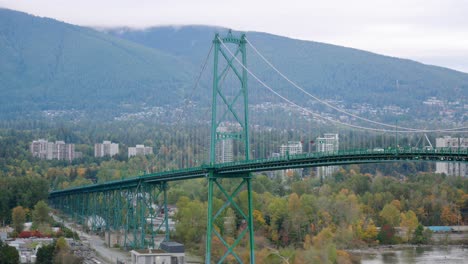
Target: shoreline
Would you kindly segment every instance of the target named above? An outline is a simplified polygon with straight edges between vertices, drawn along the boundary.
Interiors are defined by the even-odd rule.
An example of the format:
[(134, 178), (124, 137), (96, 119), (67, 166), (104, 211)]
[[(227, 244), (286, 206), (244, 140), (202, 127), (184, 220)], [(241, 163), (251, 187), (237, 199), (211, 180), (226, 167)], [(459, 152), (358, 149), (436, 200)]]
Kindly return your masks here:
[(429, 248), (436, 247), (441, 248), (445, 247), (449, 248), (467, 248), (468, 250), (468, 245), (464, 243), (459, 243), (455, 244), (425, 244), (423, 245), (409, 244), (384, 245), (372, 246), (365, 248), (350, 249), (346, 250), (348, 252), (352, 254), (366, 254), (383, 253), (389, 251), (395, 251), (414, 248), (414, 249), (419, 248)]

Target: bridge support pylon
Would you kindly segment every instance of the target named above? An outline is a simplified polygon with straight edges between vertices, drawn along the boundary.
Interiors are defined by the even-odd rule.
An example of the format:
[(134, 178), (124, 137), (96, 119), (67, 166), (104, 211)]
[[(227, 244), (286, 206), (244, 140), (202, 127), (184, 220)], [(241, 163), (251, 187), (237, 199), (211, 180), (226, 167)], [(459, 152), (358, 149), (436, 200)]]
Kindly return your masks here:
[[(239, 263), (244, 263), (244, 259), (234, 249), (241, 243), (245, 245), (249, 250), (248, 263), (255, 263), (254, 246), (253, 209), (253, 203), (251, 187), (251, 178), (250, 174), (236, 175), (237, 180), (236, 184), (232, 185), (233, 178), (227, 178), (211, 172), (208, 181), (208, 208), (207, 231), (206, 258), (206, 263), (225, 263), (226, 259), (230, 256)], [(224, 252), (215, 259), (212, 255), (214, 241), (218, 247), (225, 248)], [(213, 199), (216, 192), (224, 198), (224, 203), (220, 204), (218, 200), (215, 206)], [(235, 214), (241, 219), (239, 223), (236, 222), (236, 216), (225, 213), (228, 208), (235, 208)], [(223, 185), (223, 181), (229, 181), (230, 185), (231, 192)], [(243, 229), (238, 234), (236, 229), (238, 225)], [(245, 192), (247, 197), (240, 195), (241, 192)], [(249, 240), (245, 240), (247, 232), (249, 236)], [(246, 207), (240, 203), (247, 203)]]
[[(168, 184), (164, 181), (160, 181), (152, 183), (146, 183), (140, 180), (136, 185), (128, 186), (122, 185), (111, 188), (86, 192), (72, 192), (66, 195), (49, 198), (52, 206), (67, 215), (71, 217), (74, 222), (80, 224), (83, 230), (106, 234), (106, 241), (108, 245), (118, 244), (124, 248), (142, 249), (143, 248), (153, 248), (157, 247), (158, 241), (169, 241), (170, 233), (167, 202), (167, 194)], [(164, 237), (160, 238), (158, 234), (164, 232)]]
[[(223, 37), (216, 34), (213, 41), (214, 51), (212, 108), (210, 155), (210, 163), (214, 169), (208, 175), (208, 204), (206, 249), (205, 264), (231, 262), (255, 264), (253, 213), (253, 200), (250, 173), (236, 174), (220, 174), (216, 172), (216, 164), (225, 162), (249, 160), (250, 155), (247, 76), (246, 63), (246, 41), (244, 33), (239, 37), (234, 36), (231, 31)], [(248, 258), (246, 252), (240, 254), (235, 249), (239, 247), (248, 248)], [(232, 151), (237, 149), (237, 153), (224, 154)], [(220, 255), (220, 248), (226, 249)], [(238, 226), (242, 231), (237, 234)], [(233, 74), (230, 80), (228, 75)], [(246, 239), (247, 232), (250, 237)]]
[[(140, 182), (136, 188), (127, 189), (123, 194), (123, 205), (122, 211), (126, 212), (123, 223), (124, 233), (124, 247), (141, 249), (142, 248), (155, 248), (157, 233), (164, 232), (164, 236), (163, 241), (169, 241), (170, 230), (168, 220), (167, 193), (167, 182), (160, 182), (151, 184)], [(157, 215), (163, 214), (162, 219)]]

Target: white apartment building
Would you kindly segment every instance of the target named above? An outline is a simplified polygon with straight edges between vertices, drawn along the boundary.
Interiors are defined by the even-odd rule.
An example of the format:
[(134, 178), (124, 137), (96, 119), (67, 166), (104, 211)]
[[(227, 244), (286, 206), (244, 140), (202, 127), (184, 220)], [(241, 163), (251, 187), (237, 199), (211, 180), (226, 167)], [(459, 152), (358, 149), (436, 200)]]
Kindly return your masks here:
[(119, 144), (115, 143), (113, 143), (110, 141), (103, 141), (102, 145), (101, 143), (99, 143), (95, 144), (94, 149), (94, 156), (97, 157), (111, 156), (118, 155), (119, 153)]
[(48, 141), (43, 139), (39, 139), (32, 142), (30, 146), (30, 150), (33, 156), (41, 159), (45, 159), (47, 158), (48, 142)]
[[(302, 142), (298, 141), (288, 141), (287, 144), (282, 144), (280, 147), (280, 155), (283, 156), (299, 154), (303, 154), (303, 146)], [(291, 176), (296, 172), (297, 174), (302, 175), (303, 169), (288, 169), (283, 171), (283, 177), (286, 175)]]
[(282, 144), (280, 147), (280, 155), (283, 156), (289, 155), (302, 154), (303, 152), (303, 146), (302, 142), (298, 141), (288, 141), (288, 143), (286, 144)]
[(232, 162), (234, 159), (234, 139), (232, 138), (224, 138), (223, 135), (228, 135), (230, 131), (227, 127), (223, 126), (219, 126), (217, 130), (217, 134), (222, 139), (217, 141), (215, 149), (216, 157), (216, 163), (221, 163)]
[[(338, 151), (339, 149), (339, 136), (338, 134), (330, 133), (325, 133), (323, 137), (317, 137), (316, 140), (316, 151), (319, 152), (329, 152)], [(334, 172), (338, 170), (339, 166), (328, 166), (324, 167), (317, 167), (317, 177), (323, 178), (331, 176)]]
[(218, 141), (216, 145), (216, 162), (219, 163), (232, 162), (233, 160), (233, 139), (228, 139), (226, 140)]
[[(465, 163), (441, 162), (436, 162), (436, 173), (443, 173), (450, 176), (459, 176), (468, 177), (468, 165)], [(468, 138), (460, 138), (448, 136), (445, 136), (441, 138), (436, 138), (436, 148), (449, 148), (455, 151), (462, 149), (468, 149)]]
[(151, 147), (146, 147), (143, 145), (136, 145), (136, 147), (129, 147), (128, 150), (128, 156), (129, 158), (133, 156), (142, 155), (146, 155), (153, 154), (153, 148)]
[(52, 159), (62, 160), (66, 160), (71, 161), (76, 158), (81, 157), (81, 152), (75, 152), (75, 144), (67, 144), (63, 141), (49, 142), (43, 139), (39, 139), (32, 142), (30, 148), (32, 155), (41, 159), (54, 160)]
[(324, 137), (317, 137), (316, 140), (316, 144), (317, 152), (325, 152), (338, 151), (339, 147), (339, 136), (338, 134), (330, 133), (326, 133), (325, 132)]

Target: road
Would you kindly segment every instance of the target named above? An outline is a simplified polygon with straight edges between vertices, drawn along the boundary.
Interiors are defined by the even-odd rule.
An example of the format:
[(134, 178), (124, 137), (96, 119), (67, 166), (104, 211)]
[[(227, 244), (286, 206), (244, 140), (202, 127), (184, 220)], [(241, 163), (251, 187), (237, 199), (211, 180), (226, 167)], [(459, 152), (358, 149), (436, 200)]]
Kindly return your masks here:
[(128, 252), (124, 252), (114, 248), (108, 248), (105, 244), (104, 240), (99, 237), (100, 236), (85, 233), (80, 230), (80, 227), (70, 222), (66, 222), (62, 219), (56, 216), (57, 215), (52, 215), (55, 221), (63, 223), (66, 227), (78, 233), (81, 241), (85, 243), (89, 242), (90, 247), (94, 249), (97, 254), (99, 259), (102, 263), (113, 264), (117, 263), (117, 260), (123, 261), (125, 263), (130, 263), (131, 261), (130, 256)]
[(108, 248), (100, 237), (96, 235), (91, 235), (83, 232), (79, 232), (80, 239), (89, 241), (91, 247), (97, 252), (99, 257), (105, 261), (106, 263), (113, 264), (117, 263), (117, 260), (124, 261), (124, 263), (130, 263), (130, 256), (127, 252), (123, 252), (117, 249), (113, 248)]

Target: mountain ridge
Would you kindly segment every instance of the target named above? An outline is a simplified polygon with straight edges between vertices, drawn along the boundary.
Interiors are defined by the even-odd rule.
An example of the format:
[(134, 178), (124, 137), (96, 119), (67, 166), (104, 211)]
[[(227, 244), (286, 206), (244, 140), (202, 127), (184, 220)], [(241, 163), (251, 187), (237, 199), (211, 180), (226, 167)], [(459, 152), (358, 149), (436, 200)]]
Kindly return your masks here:
[[(0, 54), (5, 59), (0, 62), (0, 102), (1, 118), (12, 117), (29, 112), (74, 109), (92, 112), (95, 119), (97, 111), (104, 118), (112, 118), (126, 111), (137, 111), (137, 108), (155, 106), (177, 107), (189, 93), (211, 44), (214, 32), (227, 30), (221, 27), (201, 26), (177, 26), (155, 27), (139, 30), (117, 28), (96, 30), (64, 23), (53, 19), (32, 16), (19, 12), (0, 8)], [(425, 115), (425, 110), (420, 107), (426, 98), (435, 97), (448, 102), (460, 100), (462, 105), (466, 103), (468, 87), (468, 74), (447, 68), (340, 46), (279, 36), (267, 33), (246, 31), (247, 37), (277, 68), (309, 92), (321, 98), (344, 101), (346, 105), (370, 103), (376, 107), (390, 105), (408, 108), (417, 115)], [(266, 67), (259, 57), (248, 47), (248, 64), (265, 83), (278, 83), (279, 77)], [(204, 77), (202, 91), (195, 98), (198, 102), (209, 103), (209, 77)], [(294, 100), (306, 104), (307, 99), (299, 93), (293, 94), (286, 85), (280, 86), (278, 92), (286, 93)], [(269, 98), (261, 95), (252, 99), (252, 103), (263, 103)], [(252, 81), (251, 88), (259, 88), (259, 84)]]
[[(352, 86), (361, 94), (371, 94), (357, 103), (369, 101), (376, 105), (383, 103), (370, 100), (376, 98), (382, 101), (387, 99), (394, 100), (399, 93), (410, 98), (414, 96), (406, 91), (399, 91), (391, 93), (392, 90), (411, 90), (416, 98), (421, 102), (432, 96), (440, 97), (445, 100), (454, 100), (467, 97), (462, 88), (468, 89), (468, 74), (458, 71), (434, 65), (428, 65), (412, 60), (380, 55), (372, 52), (317, 42), (288, 38), (266, 33), (246, 32), (249, 40), (275, 65), (289, 77), (310, 90), (319, 91), (313, 94), (327, 98), (331, 98), (347, 87)], [(155, 27), (143, 30), (129, 30), (117, 32), (110, 30), (106, 33), (179, 56), (185, 56), (188, 49), (188, 43), (203, 43), (198, 50), (206, 50), (212, 38), (214, 30), (206, 26), (200, 27), (189, 26), (184, 28), (162, 27)], [(261, 63), (250, 48), (249, 55), (249, 65), (256, 65)], [(202, 54), (193, 54), (188, 56), (191, 61), (202, 61)], [(312, 69), (312, 74), (294, 74), (302, 69)], [(157, 40), (173, 38), (180, 41), (167, 41), (171, 46)], [(341, 98), (348, 98), (355, 99), (355, 93), (347, 93)], [(287, 55), (285, 60), (277, 51), (286, 51)], [(383, 96), (371, 93), (373, 91), (391, 94)], [(414, 100), (401, 105), (410, 107)], [(204, 31), (205, 36), (202, 37), (196, 32)], [(393, 100), (393, 104), (400, 105), (399, 101)], [(180, 38), (186, 41), (181, 43)], [(289, 61), (295, 62), (292, 66)], [(270, 81), (266, 76), (266, 82)], [(457, 93), (456, 87), (460, 88)], [(288, 73), (288, 68), (292, 69)]]
[[(159, 87), (166, 89), (166, 96), (177, 91), (170, 88), (175, 84), (187, 82), (187, 73), (175, 75), (176, 70), (186, 68), (191, 70), (191, 66), (168, 54), (104, 34), (99, 33), (92, 29), (58, 22), (52, 19), (31, 17), (22, 13), (0, 9), (0, 42), (5, 60), (0, 65), (3, 74), (1, 79), (7, 81), (0, 88), (0, 92), (7, 95), (2, 102), (3, 107), (11, 101), (21, 103), (28, 99), (23, 97), (32, 97), (33, 105), (37, 110), (46, 109), (57, 109), (62, 104), (62, 109), (66, 109), (73, 105), (79, 104), (76, 99), (81, 99), (92, 104), (105, 104), (109, 103), (108, 107), (115, 107), (115, 102), (106, 102), (110, 98), (127, 99), (131, 102), (136, 102), (141, 99), (155, 97), (151, 94)], [(6, 94), (5, 88), (9, 83), (10, 93)], [(168, 96), (162, 103), (168, 103), (172, 96)], [(79, 105), (74, 108), (88, 107), (84, 105)], [(33, 103), (39, 101), (38, 105)]]

